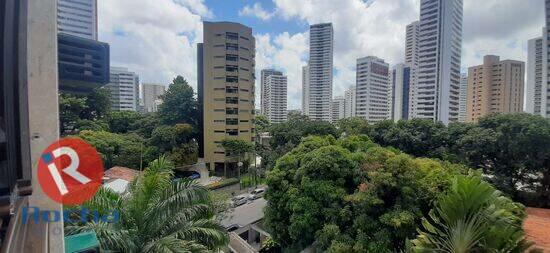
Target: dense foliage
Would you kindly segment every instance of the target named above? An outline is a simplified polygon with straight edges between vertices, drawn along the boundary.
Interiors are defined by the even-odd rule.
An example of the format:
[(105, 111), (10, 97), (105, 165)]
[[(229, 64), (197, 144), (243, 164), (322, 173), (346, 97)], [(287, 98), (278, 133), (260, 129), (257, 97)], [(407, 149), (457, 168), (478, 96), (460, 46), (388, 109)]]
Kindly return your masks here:
[(137, 112), (127, 111), (110, 111), (109, 91), (102, 88), (95, 90), (91, 93), (86, 95), (60, 94), (60, 116), (61, 134), (66, 135), (75, 135), (89, 142), (103, 155), (105, 167), (122, 166), (137, 169), (142, 165), (154, 160), (163, 155), (168, 156), (178, 168), (196, 163), (198, 157), (197, 130), (197, 104), (193, 90), (181, 76), (177, 76), (170, 85), (166, 94), (162, 97), (164, 101), (159, 113), (142, 114)]
[(454, 176), (465, 172), (465, 167), (423, 158), (415, 158), (395, 150), (378, 147), (365, 136), (351, 136), (337, 140), (333, 136), (305, 138), (300, 145), (279, 159), (276, 165), (268, 174), (268, 190), (266, 196), (269, 202), (265, 212), (265, 221), (275, 240), (288, 250), (296, 251), (316, 242), (318, 248), (330, 252), (392, 252), (404, 249), (406, 239), (413, 237), (422, 217), (427, 214), (436, 198), (449, 187)]
[[(451, 124), (447, 127), (442, 124), (426, 120), (416, 119), (394, 123), (390, 121), (386, 121), (370, 126), (366, 133), (376, 142), (384, 146), (390, 146), (412, 155), (420, 157), (430, 157), (463, 163), (474, 168), (481, 168), (491, 182), (499, 189), (516, 199), (521, 200), (531, 205), (550, 206), (550, 121), (541, 117), (523, 114), (510, 114), (494, 115), (481, 119), (477, 124), (457, 123)], [(537, 199), (533, 201), (525, 197), (525, 193), (533, 193), (531, 199)]]
[[(214, 220), (214, 216), (217, 210), (213, 197), (208, 190), (192, 181), (182, 180), (173, 180), (172, 164), (162, 157), (150, 164), (148, 168), (131, 183), (128, 194), (119, 195), (103, 187), (90, 201), (82, 205), (90, 210), (97, 210), (104, 214), (108, 214), (114, 210), (118, 211), (120, 220), (116, 222), (100, 222), (72, 223), (66, 224), (65, 232), (70, 235), (88, 231), (95, 231), (101, 244), (102, 251), (111, 252), (216, 252), (228, 243), (228, 237), (224, 227)], [(92, 221), (92, 217), (85, 217)]]

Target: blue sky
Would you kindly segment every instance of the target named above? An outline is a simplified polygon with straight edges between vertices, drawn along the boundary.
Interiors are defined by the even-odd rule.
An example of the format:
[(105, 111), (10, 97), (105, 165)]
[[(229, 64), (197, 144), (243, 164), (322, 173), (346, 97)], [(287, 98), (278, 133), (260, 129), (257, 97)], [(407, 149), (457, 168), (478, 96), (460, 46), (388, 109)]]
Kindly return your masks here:
[(247, 5), (252, 5), (259, 2), (264, 9), (272, 11), (275, 9), (275, 4), (270, 0), (253, 1), (247, 0), (206, 0), (204, 2), (206, 6), (210, 7), (215, 17), (204, 19), (207, 21), (218, 21), (220, 20), (238, 22), (253, 28), (255, 33), (275, 33), (273, 34), (285, 32), (295, 33), (307, 30), (309, 26), (306, 22), (297, 20), (297, 19), (286, 20), (279, 18), (273, 18), (266, 22), (254, 17), (244, 16), (239, 16), (239, 11), (243, 9)]
[[(239, 22), (251, 27), (256, 38), (256, 71), (266, 68), (273, 68), (283, 71), (288, 77), (289, 109), (301, 108), (301, 67), (307, 63), (308, 54), (309, 24), (332, 21), (335, 33), (333, 95), (340, 95), (355, 82), (355, 63), (357, 58), (372, 55), (382, 58), (391, 65), (404, 61), (404, 41), (406, 25), (418, 19), (420, 0), (312, 0), (98, 0), (99, 39), (111, 45), (111, 65), (126, 67), (140, 75), (140, 80), (145, 83), (168, 84), (176, 74), (184, 76), (192, 86), (196, 88), (196, 44), (202, 41), (202, 21), (228, 21)], [(502, 59), (527, 60), (527, 40), (542, 35), (544, 0), (464, 0), (464, 12), (462, 58), (462, 68), (465, 72), (468, 66), (481, 64), (483, 56), (487, 54), (500, 55)]]

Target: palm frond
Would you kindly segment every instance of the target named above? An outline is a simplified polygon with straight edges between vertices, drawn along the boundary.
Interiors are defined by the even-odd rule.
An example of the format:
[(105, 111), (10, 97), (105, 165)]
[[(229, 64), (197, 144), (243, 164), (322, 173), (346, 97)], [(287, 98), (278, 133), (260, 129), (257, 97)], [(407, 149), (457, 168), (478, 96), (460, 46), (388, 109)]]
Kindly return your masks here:
[(179, 239), (175, 237), (165, 237), (158, 240), (153, 241), (149, 242), (143, 247), (142, 252), (153, 253), (206, 253), (210, 251), (207, 248), (200, 244), (196, 243), (192, 241), (187, 241)]

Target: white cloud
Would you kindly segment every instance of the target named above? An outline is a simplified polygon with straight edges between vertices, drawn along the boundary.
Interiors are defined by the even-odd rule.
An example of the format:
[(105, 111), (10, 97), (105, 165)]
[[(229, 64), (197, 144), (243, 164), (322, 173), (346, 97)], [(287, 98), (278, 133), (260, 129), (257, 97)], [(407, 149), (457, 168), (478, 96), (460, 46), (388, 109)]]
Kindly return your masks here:
[[(256, 76), (260, 77), (260, 73), (261, 69), (272, 68), (283, 71), (288, 77), (288, 108), (301, 108), (301, 95), (302, 89), (301, 82), (301, 76), (302, 66), (307, 65), (306, 60), (308, 52), (308, 39), (309, 35), (307, 32), (303, 33), (298, 33), (291, 36), (287, 31), (276, 36), (272, 36), (268, 34), (260, 34), (256, 35), (256, 45), (257, 49), (256, 56)], [(256, 86), (260, 88), (260, 78), (257, 78)], [(258, 88), (257, 97), (261, 93)], [(256, 101), (260, 101), (258, 97)]]
[(100, 34), (99, 39), (109, 43), (111, 48), (111, 65), (127, 67), (131, 70), (139, 73), (141, 82), (152, 82), (168, 84), (176, 75), (180, 74), (187, 78), (191, 85), (196, 87), (196, 43), (202, 41), (202, 19), (201, 15), (208, 16), (212, 15), (211, 11), (199, 0), (157, 0), (153, 1), (147, 0), (118, 0), (114, 1), (98, 1), (99, 25)]
[(265, 21), (271, 19), (274, 15), (275, 13), (264, 10), (262, 6), (259, 2), (256, 2), (253, 6), (245, 5), (239, 12), (239, 16), (246, 16), (255, 17)]
[[(355, 83), (355, 65), (356, 59), (364, 56), (373, 55), (384, 59), (392, 65), (404, 61), (404, 42), (406, 25), (419, 19), (420, 0), (306, 0), (302, 1), (290, 0), (273, 0), (276, 10), (272, 12), (281, 18), (287, 21), (305, 22), (311, 24), (326, 22), (333, 22), (335, 38), (334, 65), (335, 69), (334, 84), (334, 95), (341, 95), (346, 88)], [(463, 49), (462, 63), (463, 69), (481, 63), (483, 55), (488, 54), (501, 55), (503, 59), (512, 59), (526, 61), (526, 44), (528, 39), (541, 35), (543, 23), (544, 1), (538, 0), (464, 0)], [(290, 105), (300, 104), (300, 97), (291, 97)], [(289, 77), (289, 83), (301, 83), (301, 76), (296, 81)]]
[[(196, 87), (196, 43), (202, 42), (202, 18), (213, 18), (212, 10), (200, 0), (98, 0), (99, 8), (100, 40), (110, 43), (112, 65), (128, 67), (140, 74), (142, 82), (156, 82), (167, 84), (177, 73), (185, 76), (192, 86)], [(266, 10), (259, 2), (246, 6), (238, 13), (242, 16), (253, 16), (277, 26), (278, 18), (288, 22), (296, 22), (298, 26), (323, 22), (333, 22), (335, 35), (334, 69), (334, 95), (341, 95), (346, 88), (355, 83), (355, 62), (357, 58), (370, 55), (381, 57), (392, 65), (403, 61), (405, 29), (406, 25), (418, 19), (420, 0), (273, 0), (274, 10)], [(481, 63), (481, 57), (486, 54), (500, 55), (504, 59), (526, 60), (526, 46), (527, 40), (541, 35), (544, 18), (544, 0), (464, 0), (463, 50), (462, 61), (463, 68)], [(301, 108), (301, 67), (306, 64), (308, 52), (308, 30), (298, 32), (268, 33), (256, 34), (257, 42), (256, 67), (257, 73), (263, 68), (275, 68), (283, 71), (289, 76), (289, 108)]]

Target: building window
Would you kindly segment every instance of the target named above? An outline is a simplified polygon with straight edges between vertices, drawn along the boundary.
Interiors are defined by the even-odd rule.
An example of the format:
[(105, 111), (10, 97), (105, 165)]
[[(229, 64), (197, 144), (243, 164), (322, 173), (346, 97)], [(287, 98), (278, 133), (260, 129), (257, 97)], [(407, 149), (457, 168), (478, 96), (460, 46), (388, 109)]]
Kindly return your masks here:
[(227, 72), (237, 72), (238, 74), (238, 66), (234, 65), (226, 65), (225, 67)]
[(229, 104), (237, 104), (239, 103), (238, 98), (239, 97), (226, 97), (226, 103)]
[(226, 32), (226, 39), (233, 40), (238, 40), (238, 33), (228, 32)]
[(226, 93), (238, 93), (238, 88), (231, 87), (227, 87), (226, 89)]
[(238, 83), (239, 79), (237, 76), (226, 76), (226, 82), (231, 83)]
[(226, 114), (231, 115), (238, 115), (238, 108), (226, 108)]
[(238, 57), (239, 59), (238, 55), (228, 54), (226, 56), (226, 61), (229, 61), (238, 62)]
[(234, 118), (230, 118), (226, 119), (226, 125), (238, 125), (238, 119)]
[(238, 44), (230, 43), (226, 43), (226, 50), (231, 50), (238, 51), (239, 47)]
[(227, 129), (226, 132), (227, 135), (232, 136), (238, 136), (238, 130), (236, 129)]

